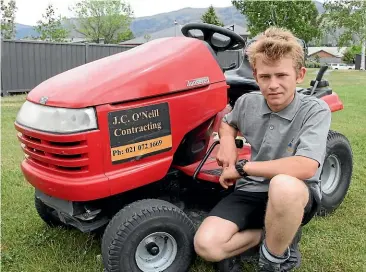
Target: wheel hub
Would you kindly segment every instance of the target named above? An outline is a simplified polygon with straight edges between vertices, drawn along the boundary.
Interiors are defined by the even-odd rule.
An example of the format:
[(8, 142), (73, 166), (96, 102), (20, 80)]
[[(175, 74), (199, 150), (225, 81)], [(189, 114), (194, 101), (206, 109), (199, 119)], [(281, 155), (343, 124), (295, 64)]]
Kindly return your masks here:
[(339, 158), (335, 155), (334, 154), (327, 157), (327, 158), (324, 163), (323, 170), (321, 178), (322, 191), (326, 194), (330, 194), (337, 188), (340, 181), (341, 173), (341, 166)]
[(157, 232), (149, 235), (144, 238), (139, 244), (136, 249), (135, 258), (137, 266), (144, 272), (155, 272), (162, 271), (166, 269), (172, 264), (176, 257), (178, 248), (177, 243), (173, 236), (168, 233), (164, 232)]
[(158, 246), (157, 247), (156, 243), (152, 242), (149, 243), (145, 245), (147, 246), (145, 246), (147, 251), (152, 255), (155, 256), (159, 254), (160, 250)]

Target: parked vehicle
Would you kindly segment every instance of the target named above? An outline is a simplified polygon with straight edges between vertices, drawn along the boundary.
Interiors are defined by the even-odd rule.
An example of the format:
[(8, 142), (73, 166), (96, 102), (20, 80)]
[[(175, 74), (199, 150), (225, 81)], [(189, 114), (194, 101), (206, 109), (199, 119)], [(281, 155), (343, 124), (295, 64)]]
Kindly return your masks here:
[(355, 65), (350, 65), (342, 63), (330, 63), (329, 66), (331, 69), (336, 70), (353, 70), (355, 69)]

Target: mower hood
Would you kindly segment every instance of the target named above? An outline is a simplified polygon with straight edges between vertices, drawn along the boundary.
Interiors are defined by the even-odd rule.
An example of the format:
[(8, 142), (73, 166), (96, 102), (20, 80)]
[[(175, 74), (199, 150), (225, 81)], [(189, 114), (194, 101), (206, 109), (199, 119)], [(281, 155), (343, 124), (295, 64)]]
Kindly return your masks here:
[(46, 105), (50, 106), (70, 108), (81, 108), (111, 103), (116, 103), (167, 94), (226, 80), (214, 54), (204, 42), (196, 39), (184, 37), (174, 37), (158, 39), (117, 54), (94, 61), (59, 74), (41, 83), (30, 92), (27, 98), (30, 102), (38, 103), (46, 101)]

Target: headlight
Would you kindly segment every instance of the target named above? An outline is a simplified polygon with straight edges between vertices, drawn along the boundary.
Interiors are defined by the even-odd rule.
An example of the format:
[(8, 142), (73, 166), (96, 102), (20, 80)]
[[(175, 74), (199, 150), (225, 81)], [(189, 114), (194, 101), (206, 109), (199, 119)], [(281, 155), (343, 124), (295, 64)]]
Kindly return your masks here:
[(26, 101), (22, 106), (16, 118), (16, 122), (27, 127), (48, 132), (61, 133), (74, 133), (97, 128), (97, 124), (95, 112), (93, 108), (75, 109), (71, 109), (52, 107), (35, 104), (28, 101)]

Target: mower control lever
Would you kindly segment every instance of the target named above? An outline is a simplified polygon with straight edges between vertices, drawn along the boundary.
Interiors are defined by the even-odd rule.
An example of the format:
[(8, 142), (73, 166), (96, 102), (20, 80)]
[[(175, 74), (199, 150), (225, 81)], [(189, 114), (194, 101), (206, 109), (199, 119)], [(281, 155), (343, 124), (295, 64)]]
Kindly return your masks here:
[(319, 71), (317, 75), (316, 80), (313, 87), (311, 92), (310, 95), (313, 95), (319, 83), (322, 79), (324, 74), (328, 68), (328, 66), (326, 65), (324, 66), (322, 66)]
[[(193, 176), (193, 180), (197, 180), (196, 179), (197, 176), (204, 164), (207, 160), (209, 156), (212, 152), (216, 145), (220, 144), (220, 143), (219, 139), (212, 144), (202, 160), (201, 161), (195, 171)], [(244, 144), (244, 141), (241, 139), (235, 139), (235, 144), (237, 148), (243, 148)]]
[(213, 150), (220, 142), (219, 140), (216, 141), (212, 143), (214, 144), (212, 144), (202, 160), (201, 161), (198, 166), (194, 173), (193, 178), (193, 180), (196, 180), (196, 178), (202, 167), (207, 160), (209, 156)]
[(324, 74), (328, 68), (328, 66), (326, 65), (324, 66), (322, 66), (319, 71), (316, 78), (316, 81), (321, 81), (323, 77)]

